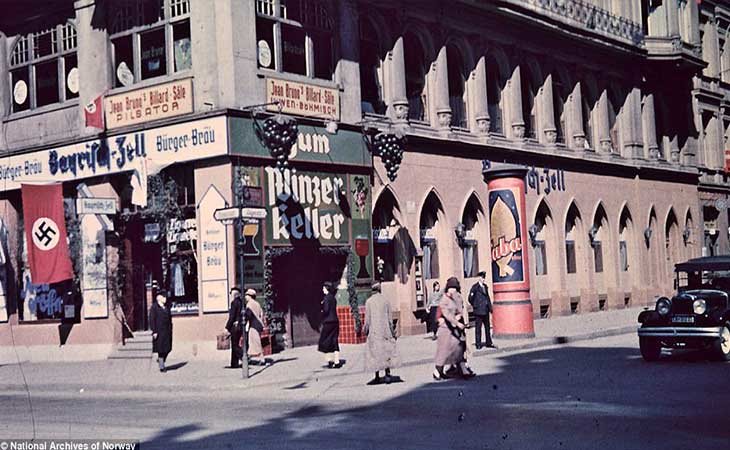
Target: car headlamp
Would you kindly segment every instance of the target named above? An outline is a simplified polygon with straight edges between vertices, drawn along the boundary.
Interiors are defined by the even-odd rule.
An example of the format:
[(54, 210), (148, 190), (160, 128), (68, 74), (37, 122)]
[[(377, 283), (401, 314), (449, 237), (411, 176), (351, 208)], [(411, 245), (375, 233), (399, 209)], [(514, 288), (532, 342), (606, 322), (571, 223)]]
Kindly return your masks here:
[(707, 310), (707, 305), (705, 300), (703, 299), (698, 299), (693, 302), (693, 309), (694, 313), (699, 315), (704, 314)]
[(661, 315), (668, 315), (671, 309), (671, 302), (668, 298), (664, 297), (662, 297), (657, 300), (656, 307), (656, 312)]

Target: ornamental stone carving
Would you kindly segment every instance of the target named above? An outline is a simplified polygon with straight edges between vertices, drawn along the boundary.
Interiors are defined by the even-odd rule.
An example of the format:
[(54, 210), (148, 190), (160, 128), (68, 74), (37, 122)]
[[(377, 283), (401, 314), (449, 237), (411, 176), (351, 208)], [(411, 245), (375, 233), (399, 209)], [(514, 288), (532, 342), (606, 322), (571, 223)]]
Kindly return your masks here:
[(441, 110), (443, 111), (438, 111), (437, 114), (438, 123), (441, 128), (449, 128), (451, 124), (451, 122), (452, 114), (450, 110)]
[(396, 120), (408, 120), (409, 107), (408, 103), (396, 102), (393, 106), (394, 115)]
[(583, 150), (583, 149), (590, 150), (590, 147), (586, 149), (586, 139), (584, 135), (576, 135), (574, 136), (573, 137), (573, 145), (575, 148)]
[(513, 134), (516, 139), (524, 139), (525, 137), (525, 128), (524, 124), (516, 124), (512, 125)]
[(608, 154), (613, 152), (613, 147), (611, 142), (609, 138), (608, 140), (601, 140), (600, 143), (601, 152), (603, 153), (607, 153)]
[(484, 135), (488, 133), (490, 129), (490, 118), (488, 117), (481, 117), (476, 119), (476, 122), (477, 130), (479, 133)]
[(555, 144), (557, 141), (557, 131), (553, 129), (549, 129), (544, 131), (545, 137), (548, 144)]

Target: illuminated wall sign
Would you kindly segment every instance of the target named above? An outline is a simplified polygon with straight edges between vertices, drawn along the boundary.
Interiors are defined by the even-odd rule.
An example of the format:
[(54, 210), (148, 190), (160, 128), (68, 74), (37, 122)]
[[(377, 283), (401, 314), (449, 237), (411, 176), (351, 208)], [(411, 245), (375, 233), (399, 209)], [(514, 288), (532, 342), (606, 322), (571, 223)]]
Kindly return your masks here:
[(107, 129), (112, 129), (146, 122), (154, 120), (172, 117), (193, 112), (192, 89), (192, 79), (188, 78), (106, 97), (104, 110)]

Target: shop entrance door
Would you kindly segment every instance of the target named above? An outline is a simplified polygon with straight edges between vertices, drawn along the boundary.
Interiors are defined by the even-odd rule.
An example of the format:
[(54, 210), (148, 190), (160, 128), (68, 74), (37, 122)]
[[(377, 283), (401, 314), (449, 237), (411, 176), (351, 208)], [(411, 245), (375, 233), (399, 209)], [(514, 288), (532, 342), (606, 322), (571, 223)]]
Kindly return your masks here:
[(287, 322), (287, 332), (293, 346), (300, 346), (317, 344), (321, 322), (321, 301), (323, 297), (322, 286), (325, 281), (338, 283), (346, 266), (348, 256), (344, 253), (340, 254), (324, 253), (319, 250), (297, 249), (290, 253), (277, 257), (273, 262), (273, 274), (272, 281), (276, 296), (274, 311), (285, 313), (289, 318)]

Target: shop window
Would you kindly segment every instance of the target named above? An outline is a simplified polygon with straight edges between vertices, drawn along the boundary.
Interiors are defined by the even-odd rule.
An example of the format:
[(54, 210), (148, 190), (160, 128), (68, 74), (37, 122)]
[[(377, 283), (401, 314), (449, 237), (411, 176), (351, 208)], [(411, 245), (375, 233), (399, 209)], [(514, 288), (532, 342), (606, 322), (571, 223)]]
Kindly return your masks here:
[(76, 53), (77, 39), (76, 28), (70, 23), (63, 23), (47, 29), (21, 36), (17, 40), (11, 54), (10, 63), (10, 79), (12, 100), (11, 105), (12, 112), (18, 112), (70, 100), (78, 97), (79, 84)]
[(621, 271), (626, 272), (628, 271), (628, 257), (627, 242), (623, 240), (619, 242), (619, 251), (620, 263)]
[(421, 249), (423, 253), (423, 269), (424, 279), (439, 279), (438, 247), (436, 240), (428, 241), (423, 241), (422, 239)]
[(592, 244), (594, 256), (594, 265), (596, 273), (603, 273), (603, 260), (602, 243), (599, 241), (594, 241)]
[(112, 47), (112, 59), (114, 79), (114, 87), (126, 87), (140, 81), (164, 76), (192, 69), (192, 58), (190, 24), (189, 17), (190, 13), (189, 0), (126, 0), (110, 5), (109, 9), (110, 31)]
[[(333, 21), (326, 5), (322, 0), (256, 0), (256, 36), (258, 52), (258, 67), (316, 78), (331, 80), (334, 72), (333, 49), (332, 39)], [(274, 44), (278, 41), (282, 42), (279, 47)]]
[(571, 274), (576, 273), (576, 256), (575, 241), (571, 240), (565, 240), (566, 260), (566, 265), (567, 273)]
[(547, 258), (545, 240), (537, 240), (534, 244), (534, 250), (536, 265), (536, 275), (547, 275)]
[(374, 261), (376, 269), (376, 276), (381, 276), (383, 281), (393, 281), (397, 271), (395, 250), (396, 246), (394, 239), (398, 233), (398, 223), (394, 217), (399, 210), (398, 204), (390, 190), (386, 189), (378, 198), (373, 208), (372, 219), (374, 250)]
[(395, 247), (393, 241), (389, 239), (374, 243), (374, 250), (376, 266), (383, 281), (394, 281), (396, 269), (395, 266)]

